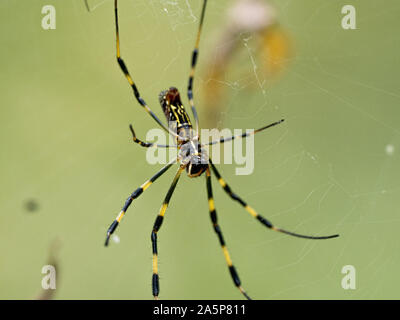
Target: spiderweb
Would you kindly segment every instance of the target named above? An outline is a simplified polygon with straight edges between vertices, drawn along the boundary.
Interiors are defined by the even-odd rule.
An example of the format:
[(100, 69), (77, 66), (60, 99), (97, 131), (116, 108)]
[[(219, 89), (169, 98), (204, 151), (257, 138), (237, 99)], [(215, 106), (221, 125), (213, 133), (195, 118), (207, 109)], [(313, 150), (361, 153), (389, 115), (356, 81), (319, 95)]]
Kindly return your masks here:
[[(226, 196), (214, 179), (213, 187), (220, 224), (244, 287), (255, 299), (330, 298), (345, 299), (398, 298), (395, 282), (400, 261), (397, 237), (400, 182), (398, 105), (400, 94), (397, 84), (399, 43), (397, 37), (399, 4), (395, 1), (353, 1), (357, 14), (357, 30), (344, 30), (341, 26), (343, 0), (268, 1), (275, 9), (280, 25), (286, 29), (293, 43), (293, 55), (287, 59), (284, 71), (274, 80), (263, 71), (258, 38), (250, 32), (238, 33), (237, 48), (218, 84), (223, 88), (222, 109), (212, 106), (204, 91), (208, 83), (216, 80), (207, 74), (207, 65), (218, 59), (209, 52), (222, 52), (230, 44), (218, 42), (232, 1), (209, 0), (195, 81), (195, 102), (200, 114), (200, 125), (207, 125), (211, 113), (218, 115), (218, 128), (257, 128), (283, 118), (286, 122), (255, 137), (255, 170), (251, 176), (235, 176), (235, 165), (219, 165), (220, 171), (232, 188), (259, 212), (277, 225), (295, 232), (318, 235), (339, 233), (341, 238), (324, 241), (306, 241), (267, 231)], [(29, 216), (21, 209), (4, 234), (12, 240), (14, 247), (32, 259), (32, 270), (17, 267), (21, 262), (14, 252), (5, 250), (6, 262), (2, 270), (0, 287), (14, 288), (6, 292), (1, 290), (1, 297), (29, 297), (40, 284), (40, 269), (45, 260), (47, 246), (52, 236), (60, 236), (65, 244), (60, 256), (62, 270), (66, 270), (60, 283), (59, 298), (150, 298), (151, 256), (150, 230), (173, 175), (172, 169), (144, 194), (127, 213), (110, 248), (102, 249), (103, 235), (128, 195), (160, 167), (145, 163), (145, 150), (131, 142), (128, 124), (132, 123), (138, 136), (144, 139), (147, 131), (156, 126), (135, 102), (115, 60), (113, 0), (89, 1), (91, 12), (86, 11), (84, 2), (56, 3), (58, 25), (53, 34), (21, 28), (21, 43), (10, 41), (20, 51), (29, 50), (26, 66), (34, 79), (17, 91), (21, 69), (15, 74), (5, 69), (11, 90), (3, 104), (14, 105), (2, 113), (7, 120), (2, 133), (15, 127), (21, 130), (6, 147), (15, 167), (23, 168), (24, 174), (4, 172), (4, 184), (8, 184), (7, 197), (3, 197), (2, 212), (9, 212), (25, 198), (38, 198), (40, 211)], [(202, 1), (184, 0), (120, 0), (121, 52), (144, 98), (159, 117), (163, 117), (157, 98), (160, 91), (174, 84), (184, 96)], [(161, 298), (241, 298), (232, 283), (209, 220), (204, 178), (190, 179), (182, 176), (159, 236)], [(356, 290), (344, 290), (341, 285), (344, 265), (353, 265), (356, 270)], [(31, 5), (39, 14), (26, 23), (39, 29), (40, 7), (34, 0)], [(17, 281), (18, 272), (25, 272), (30, 280), (25, 285)]]

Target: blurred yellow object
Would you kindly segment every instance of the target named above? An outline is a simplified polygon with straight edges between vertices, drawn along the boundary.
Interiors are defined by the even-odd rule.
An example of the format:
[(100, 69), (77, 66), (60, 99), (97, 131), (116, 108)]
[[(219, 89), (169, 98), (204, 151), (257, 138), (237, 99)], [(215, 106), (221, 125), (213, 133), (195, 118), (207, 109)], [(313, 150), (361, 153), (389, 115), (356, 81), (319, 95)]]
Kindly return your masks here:
[(262, 47), (261, 51), (263, 66), (264, 74), (272, 76), (273, 78), (280, 74), (285, 68), (288, 60), (291, 56), (291, 42), (288, 35), (285, 30), (278, 25), (274, 25), (264, 31), (262, 35)]
[(244, 33), (247, 38), (254, 37), (257, 42), (255, 58), (260, 62), (262, 75), (270, 81), (276, 78), (285, 69), (287, 62), (292, 55), (291, 43), (289, 35), (280, 25), (277, 20), (276, 10), (271, 5), (264, 1), (258, 0), (238, 0), (227, 12), (228, 21), (221, 34), (218, 38), (217, 43), (212, 51), (207, 63), (206, 80), (204, 86), (204, 98), (205, 117), (207, 120), (207, 126), (212, 127), (216, 127), (221, 118), (221, 114), (225, 111), (223, 102), (225, 82), (225, 75), (229, 70), (229, 65), (235, 55), (241, 48), (240, 44)]

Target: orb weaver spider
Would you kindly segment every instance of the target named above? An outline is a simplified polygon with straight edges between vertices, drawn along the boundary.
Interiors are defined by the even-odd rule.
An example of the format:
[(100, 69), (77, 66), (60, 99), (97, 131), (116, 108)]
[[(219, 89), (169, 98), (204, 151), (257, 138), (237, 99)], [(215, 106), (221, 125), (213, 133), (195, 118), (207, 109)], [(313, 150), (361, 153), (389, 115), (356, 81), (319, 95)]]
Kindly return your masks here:
[(153, 119), (168, 133), (176, 138), (176, 145), (161, 145), (153, 143), (145, 142), (137, 138), (132, 125), (130, 125), (133, 141), (143, 147), (148, 148), (152, 147), (167, 148), (174, 147), (178, 149), (178, 157), (167, 164), (152, 177), (146, 181), (129, 196), (120, 212), (107, 231), (105, 246), (109, 244), (110, 237), (115, 231), (133, 200), (137, 198), (147, 189), (174, 164), (178, 163), (179, 167), (156, 218), (151, 234), (153, 260), (152, 291), (154, 298), (158, 299), (160, 288), (159, 284), (157, 236), (160, 229), (169, 203), (182, 172), (186, 169), (187, 175), (191, 178), (197, 177), (205, 173), (210, 218), (214, 229), (216, 233), (232, 279), (234, 284), (245, 297), (250, 300), (249, 296), (243, 288), (238, 274), (234, 266), (227, 248), (217, 217), (212, 191), (211, 176), (212, 171), (225, 192), (234, 200), (238, 202), (250, 215), (266, 227), (272, 230), (296, 237), (311, 239), (326, 239), (338, 237), (338, 234), (327, 236), (308, 236), (295, 233), (276, 227), (268, 220), (259, 214), (230, 188), (202, 147), (208, 145), (223, 143), (237, 139), (244, 138), (282, 123), (284, 120), (277, 121), (254, 131), (201, 144), (199, 134), (199, 122), (193, 98), (193, 81), (199, 50), (200, 37), (206, 9), (207, 0), (203, 0), (202, 9), (194, 48), (192, 52), (191, 69), (188, 82), (187, 95), (195, 122), (195, 130), (182, 103), (178, 89), (173, 87), (161, 92), (159, 98), (162, 109), (168, 122), (168, 127), (157, 117), (142, 98), (136, 85), (132, 78), (124, 61), (121, 57), (120, 47), (117, 0), (114, 0), (116, 35), (116, 56), (119, 66), (131, 87), (136, 100)]

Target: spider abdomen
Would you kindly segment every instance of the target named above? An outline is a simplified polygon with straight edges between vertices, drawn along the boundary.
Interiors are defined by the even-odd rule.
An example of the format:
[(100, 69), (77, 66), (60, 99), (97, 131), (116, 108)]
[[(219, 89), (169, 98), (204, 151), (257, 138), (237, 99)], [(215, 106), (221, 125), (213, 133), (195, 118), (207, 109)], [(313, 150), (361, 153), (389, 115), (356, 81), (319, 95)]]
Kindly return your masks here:
[(190, 139), (190, 135), (192, 130), (192, 125), (189, 116), (186, 111), (182, 103), (178, 89), (174, 87), (170, 87), (169, 89), (161, 92), (159, 96), (159, 101), (169, 125), (170, 129), (175, 132), (180, 136), (185, 139)]
[(191, 162), (186, 166), (186, 170), (189, 177), (194, 178), (192, 177), (197, 177), (201, 175), (205, 172), (208, 167), (208, 164), (197, 163), (193, 163)]

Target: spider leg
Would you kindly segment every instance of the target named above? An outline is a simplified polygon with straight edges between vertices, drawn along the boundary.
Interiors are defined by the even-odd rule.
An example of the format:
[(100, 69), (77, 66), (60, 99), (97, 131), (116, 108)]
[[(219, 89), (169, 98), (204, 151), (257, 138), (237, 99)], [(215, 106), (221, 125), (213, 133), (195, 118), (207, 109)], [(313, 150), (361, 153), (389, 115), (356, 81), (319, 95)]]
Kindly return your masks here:
[(133, 128), (131, 124), (130, 127), (130, 129), (132, 134), (133, 140), (136, 143), (143, 147), (148, 148), (152, 147), (159, 148), (164, 148), (179, 147), (176, 145), (165, 145), (157, 144), (153, 143), (145, 142), (137, 138)]
[(244, 290), (241, 285), (241, 282), (235, 267), (234, 267), (224, 240), (222, 232), (217, 220), (217, 214), (215, 208), (212, 190), (211, 175), (210, 168), (209, 170), (209, 166), (206, 171), (206, 177), (208, 200), (210, 216), (213, 226), (214, 230), (217, 235), (229, 270), (233, 281), (235, 285), (245, 297), (249, 300), (251, 299)]
[(158, 299), (159, 292), (160, 290), (159, 286), (158, 263), (157, 237), (157, 234), (162, 224), (166, 210), (169, 204), (171, 198), (179, 179), (181, 174), (185, 167), (179, 167), (179, 168), (169, 189), (155, 221), (151, 235), (152, 246), (153, 260), (153, 264), (152, 287), (152, 292), (154, 299)]
[(187, 93), (189, 101), (196, 124), (196, 128), (197, 136), (199, 135), (199, 121), (193, 98), (193, 84), (195, 69), (197, 64), (197, 60), (199, 51), (199, 45), (200, 39), (205, 13), (206, 8), (207, 0), (204, 0), (203, 3), (201, 15), (196, 39), (195, 46), (192, 52), (191, 65), (191, 69), (188, 82), (188, 89)]
[(326, 236), (311, 236), (299, 234), (279, 228), (275, 226), (269, 221), (265, 218), (259, 214), (251, 207), (237, 195), (233, 192), (229, 186), (221, 176), (215, 166), (209, 159), (209, 161), (213, 171), (218, 180), (218, 181), (226, 193), (234, 200), (240, 203), (251, 216), (255, 218), (261, 223), (268, 228), (275, 231), (287, 234), (293, 236), (301, 238), (312, 239), (327, 239), (334, 238), (339, 236), (338, 234)]
[(253, 135), (264, 130), (277, 125), (285, 121), (282, 119), (280, 120), (263, 127), (247, 133), (247, 132), (240, 135), (237, 135), (225, 138), (222, 138), (219, 140), (212, 141), (204, 144), (205, 145), (213, 145), (218, 143), (222, 143), (234, 140), (235, 139), (241, 138), (245, 138), (251, 135)]
[(106, 241), (105, 242), (105, 246), (108, 246), (110, 237), (116, 229), (121, 221), (127, 210), (131, 204), (133, 200), (137, 198), (155, 181), (171, 167), (176, 161), (176, 159), (175, 159), (169, 163), (162, 168), (153, 176), (148, 180), (145, 182), (130, 195), (127, 199), (122, 209), (116, 218), (110, 226), (107, 231)]
[(88, 3), (88, 0), (84, 0), (85, 5), (88, 12), (91, 12), (92, 11)]
[(123, 59), (121, 58), (120, 49), (119, 25), (118, 22), (118, 11), (117, 0), (115, 0), (114, 4), (115, 10), (115, 14), (116, 36), (116, 53), (117, 61), (121, 69), (129, 83), (133, 91), (135, 97), (138, 102), (153, 119), (167, 132), (168, 132), (175, 137), (179, 138), (179, 136), (167, 127), (154, 113), (148, 106), (142, 97), (141, 97), (137, 87), (132, 78)]

